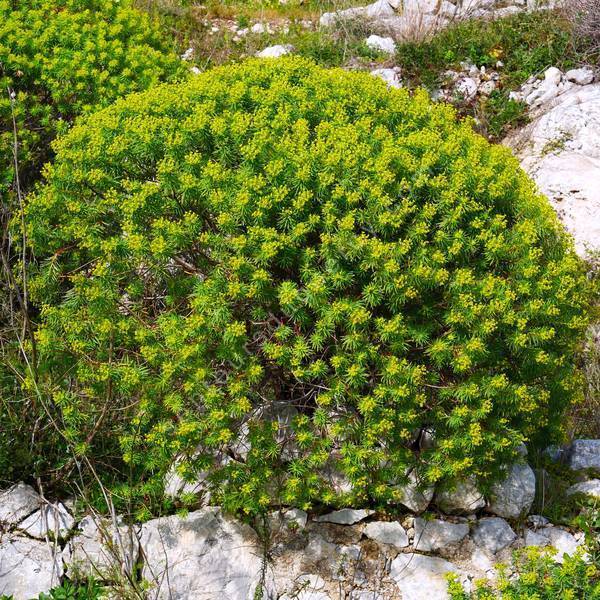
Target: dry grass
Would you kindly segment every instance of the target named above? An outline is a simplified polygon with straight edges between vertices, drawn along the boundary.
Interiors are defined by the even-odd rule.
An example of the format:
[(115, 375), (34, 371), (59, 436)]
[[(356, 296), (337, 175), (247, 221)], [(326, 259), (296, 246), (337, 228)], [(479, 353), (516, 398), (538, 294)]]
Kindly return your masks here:
[(596, 53), (600, 52), (600, 0), (568, 0), (565, 6), (568, 15), (573, 25), (573, 31), (576, 40), (585, 46), (590, 48), (591, 52)]

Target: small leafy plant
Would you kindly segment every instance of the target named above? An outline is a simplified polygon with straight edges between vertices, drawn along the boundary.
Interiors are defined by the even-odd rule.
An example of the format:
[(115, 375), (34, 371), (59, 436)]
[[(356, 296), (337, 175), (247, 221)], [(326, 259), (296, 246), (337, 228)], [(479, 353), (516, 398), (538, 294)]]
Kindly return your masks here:
[(530, 547), (516, 553), (514, 567), (515, 573), (510, 575), (508, 570), (500, 568), (498, 581), (493, 585), (481, 582), (477, 586), (475, 591), (469, 594), (464, 592), (461, 583), (455, 578), (450, 578), (449, 591), (451, 600), (554, 600), (558, 598), (566, 600), (597, 600), (600, 596), (600, 572), (595, 564), (591, 563), (580, 553), (570, 556), (565, 555), (562, 563), (556, 562), (551, 551), (543, 548)]

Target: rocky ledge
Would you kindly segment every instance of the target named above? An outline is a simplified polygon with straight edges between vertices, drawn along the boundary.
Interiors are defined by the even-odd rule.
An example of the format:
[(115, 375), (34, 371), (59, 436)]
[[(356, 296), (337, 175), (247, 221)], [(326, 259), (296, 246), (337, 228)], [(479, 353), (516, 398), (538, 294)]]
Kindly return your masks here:
[[(31, 487), (20, 482), (0, 494), (0, 594), (14, 595), (15, 600), (27, 600), (58, 585), (65, 576), (72, 579), (91, 574), (111, 582), (126, 574), (137, 574), (150, 585), (149, 599), (252, 600), (259, 589), (263, 600), (331, 600), (342, 597), (354, 600), (433, 600), (446, 598), (446, 574), (455, 573), (467, 591), (478, 578), (494, 579), (496, 562), (510, 562), (513, 549), (525, 546), (553, 546), (557, 562), (576, 552), (583, 541), (583, 533), (553, 525), (540, 515), (529, 515), (536, 489), (536, 474), (525, 461), (508, 469), (506, 477), (486, 500), (470, 480), (453, 489), (430, 494), (419, 510), (430, 509), (426, 515), (395, 511), (385, 514), (365, 509), (346, 508), (315, 516), (294, 508), (271, 513), (256, 529), (223, 513), (219, 507), (209, 506), (183, 516), (171, 515), (139, 524), (126, 524), (118, 516), (112, 519), (88, 514), (75, 519), (71, 503), (48, 503)], [(566, 497), (576, 494), (600, 498), (600, 480), (591, 478), (600, 472), (600, 440), (578, 440), (565, 449), (550, 453), (573, 472), (573, 480), (580, 480), (567, 490)]]

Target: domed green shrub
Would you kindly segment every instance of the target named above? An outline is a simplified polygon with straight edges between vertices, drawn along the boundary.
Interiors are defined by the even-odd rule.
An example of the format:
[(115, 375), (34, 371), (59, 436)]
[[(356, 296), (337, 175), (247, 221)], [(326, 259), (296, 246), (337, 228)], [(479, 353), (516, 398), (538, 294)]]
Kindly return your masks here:
[(401, 502), (407, 475), (425, 485), (475, 475), (486, 481), (523, 441), (542, 435), (547, 442), (558, 434), (565, 407), (580, 393), (571, 357), (583, 330), (587, 288), (579, 261), (552, 210), (505, 148), (493, 146), (473, 133), (469, 122), (458, 123), (450, 106), (431, 104), (425, 93), (391, 90), (370, 75), (323, 69), (303, 60), (285, 59), (218, 68), (182, 85), (164, 86), (123, 100), (74, 127), (57, 145), (57, 160), (47, 173), (47, 182), (27, 207), (29, 236), (36, 254), (46, 259), (32, 283), (32, 293), (43, 308), (38, 340), (57, 416), (72, 444), (90, 455), (118, 440), (123, 457), (145, 495), (155, 492), (174, 459), (185, 479), (207, 474), (217, 499), (230, 509), (259, 510), (271, 503)]
[(50, 142), (61, 128), (76, 116), (96, 106), (105, 106), (127, 93), (147, 89), (158, 82), (174, 78), (182, 72), (178, 57), (168, 51), (168, 47), (146, 16), (129, 7), (128, 3), (110, 0), (0, 0), (0, 197), (14, 185), (13, 160), (13, 113), (15, 118), (19, 149), (18, 158), (22, 186), (37, 177), (41, 167), (50, 155)]

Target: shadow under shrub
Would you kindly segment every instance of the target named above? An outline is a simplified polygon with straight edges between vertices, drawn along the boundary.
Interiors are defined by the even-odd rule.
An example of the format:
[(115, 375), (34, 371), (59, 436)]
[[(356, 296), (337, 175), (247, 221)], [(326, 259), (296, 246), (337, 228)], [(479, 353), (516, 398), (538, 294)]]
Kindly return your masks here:
[[(475, 475), (484, 481), (494, 477), (523, 439), (549, 441), (560, 435), (563, 412), (582, 391), (572, 356), (584, 332), (588, 291), (584, 271), (552, 210), (506, 149), (488, 144), (447, 106), (431, 104), (424, 92), (388, 91), (384, 83), (368, 75), (320, 68), (295, 58), (218, 68), (181, 85), (169, 85), (127, 98), (81, 122), (56, 144), (56, 161), (47, 171), (46, 183), (29, 202), (26, 214), (32, 250), (43, 259), (31, 282), (32, 293), (41, 311), (38, 341), (44, 383), (69, 442), (99, 464), (121, 454), (110, 466), (133, 474), (136, 488), (120, 487), (120, 495), (147, 498), (160, 492), (165, 474), (176, 458), (186, 478), (206, 473), (216, 500), (232, 510), (259, 511), (272, 504), (400, 502), (408, 472), (424, 485)], [(434, 444), (422, 443), (425, 431), (434, 432)]]

